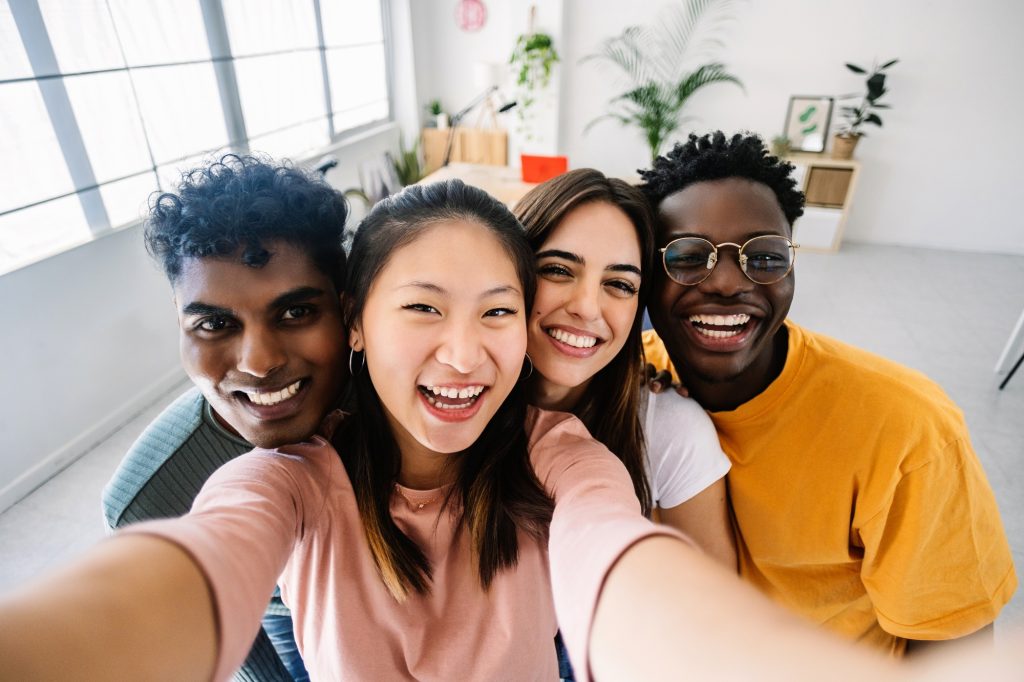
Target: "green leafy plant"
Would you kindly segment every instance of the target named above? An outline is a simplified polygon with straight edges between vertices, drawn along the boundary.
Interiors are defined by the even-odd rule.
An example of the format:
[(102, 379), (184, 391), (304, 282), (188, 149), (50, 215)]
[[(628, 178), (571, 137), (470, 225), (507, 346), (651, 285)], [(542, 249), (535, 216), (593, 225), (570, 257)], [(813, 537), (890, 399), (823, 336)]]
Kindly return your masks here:
[(549, 86), (554, 65), (561, 59), (554, 47), (552, 37), (545, 33), (532, 31), (518, 36), (509, 63), (513, 70), (519, 91), (517, 98), (517, 113), (521, 129), (528, 133), (528, 125), (533, 105), (537, 102), (538, 93)]
[(404, 136), (400, 135), (399, 144), (399, 154), (397, 159), (393, 159), (393, 165), (400, 181), (404, 187), (413, 184), (421, 180), (423, 176), (422, 166), (419, 154), (419, 140), (415, 141), (411, 148), (407, 149), (404, 144)]
[(444, 112), (440, 99), (433, 99), (425, 106), (429, 114), (436, 117)]
[(876, 62), (870, 71), (864, 68), (848, 62), (845, 66), (855, 74), (866, 75), (866, 92), (862, 95), (857, 94), (840, 97), (840, 99), (849, 99), (860, 98), (860, 102), (856, 105), (840, 106), (840, 115), (842, 122), (838, 135), (842, 137), (859, 137), (867, 135), (861, 128), (866, 125), (882, 126), (882, 118), (875, 112), (882, 109), (890, 109), (889, 105), (878, 101), (887, 93), (885, 70), (896, 64), (899, 59), (892, 59), (879, 66)]
[(619, 35), (603, 41), (598, 52), (584, 57), (583, 62), (591, 60), (610, 63), (625, 75), (629, 89), (610, 101), (610, 111), (588, 123), (586, 130), (604, 119), (617, 120), (621, 125), (639, 128), (644, 135), (653, 160), (666, 142), (688, 118), (683, 116), (683, 111), (692, 96), (706, 86), (716, 83), (732, 83), (743, 89), (741, 81), (727, 71), (722, 63), (715, 61), (692, 67), (696, 58), (712, 54), (724, 45), (718, 36), (727, 20), (733, 4), (730, 0), (683, 0), (662, 10), (653, 26), (629, 26)]
[(785, 157), (791, 152), (791, 141), (787, 135), (777, 135), (771, 139), (771, 150), (773, 154), (779, 157)]

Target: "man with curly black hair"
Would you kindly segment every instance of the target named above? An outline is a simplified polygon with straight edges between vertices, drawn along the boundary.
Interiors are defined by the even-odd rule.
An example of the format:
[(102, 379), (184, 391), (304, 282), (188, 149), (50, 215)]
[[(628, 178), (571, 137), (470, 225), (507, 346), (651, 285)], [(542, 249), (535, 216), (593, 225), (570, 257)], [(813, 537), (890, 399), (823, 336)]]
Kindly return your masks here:
[(690, 394), (709, 411), (733, 465), (728, 478), (737, 536), (741, 575), (777, 601), (843, 635), (899, 656), (925, 642), (991, 634), (991, 624), (1017, 587), (1016, 573), (995, 500), (970, 441), (962, 413), (935, 383), (913, 370), (803, 328), (786, 318), (795, 292), (793, 224), (802, 213), (804, 199), (791, 175), (793, 166), (769, 154), (758, 136), (717, 132), (679, 144), (642, 173), (642, 187), (657, 213), (660, 262), (648, 307), (657, 335), (647, 332), (645, 350), (649, 361), (663, 368), (673, 364)]
[[(106, 521), (111, 529), (147, 519), (178, 516), (186, 514), (206, 479), (224, 463), (256, 447), (271, 448), (309, 439), (338, 402), (346, 375), (345, 336), (341, 312), (341, 289), (345, 274), (345, 253), (341, 243), (347, 212), (343, 196), (319, 178), (300, 169), (251, 156), (229, 155), (185, 175), (177, 192), (161, 194), (153, 202), (145, 230), (146, 246), (169, 278), (179, 322), (182, 364), (196, 387), (183, 394), (153, 422), (131, 448), (102, 495)], [(275, 595), (246, 664), (235, 677), (241, 680), (308, 680), (296, 650), (289, 612)]]

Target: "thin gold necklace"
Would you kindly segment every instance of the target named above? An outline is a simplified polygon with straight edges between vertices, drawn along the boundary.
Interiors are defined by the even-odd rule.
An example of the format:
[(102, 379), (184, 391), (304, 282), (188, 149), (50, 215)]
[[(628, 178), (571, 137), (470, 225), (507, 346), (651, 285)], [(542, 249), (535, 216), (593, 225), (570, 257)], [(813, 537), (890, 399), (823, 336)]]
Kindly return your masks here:
[(419, 502), (415, 501), (405, 494), (400, 485), (396, 483), (395, 488), (396, 492), (411, 505), (414, 506), (416, 511), (421, 510), (428, 505), (439, 500), (443, 497), (443, 493), (437, 495), (425, 501)]

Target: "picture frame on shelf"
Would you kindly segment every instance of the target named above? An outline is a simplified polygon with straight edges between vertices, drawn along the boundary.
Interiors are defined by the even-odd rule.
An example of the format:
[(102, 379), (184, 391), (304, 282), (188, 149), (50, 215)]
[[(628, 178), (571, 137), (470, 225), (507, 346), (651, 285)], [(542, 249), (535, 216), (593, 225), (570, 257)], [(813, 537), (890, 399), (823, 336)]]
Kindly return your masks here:
[(834, 102), (834, 98), (827, 96), (813, 96), (798, 95), (790, 96), (783, 135), (789, 139), (791, 150), (796, 152), (823, 153), (828, 139), (828, 133)]

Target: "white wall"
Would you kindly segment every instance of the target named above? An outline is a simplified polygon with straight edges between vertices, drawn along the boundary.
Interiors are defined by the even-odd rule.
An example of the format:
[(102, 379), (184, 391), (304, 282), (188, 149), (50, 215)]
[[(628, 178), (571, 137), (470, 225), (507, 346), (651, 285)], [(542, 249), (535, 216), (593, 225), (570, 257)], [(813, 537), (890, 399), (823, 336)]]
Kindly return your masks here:
[[(420, 103), (421, 120), (425, 119), (425, 106), (434, 99), (440, 99), (446, 111), (451, 115), (471, 102), (487, 86), (476, 79), (475, 66), (482, 63), (507, 65), (513, 51), (517, 37), (528, 30), (530, 6), (537, 6), (535, 30), (551, 34), (559, 51), (565, 27), (563, 23), (563, 0), (506, 0), (485, 3), (488, 13), (485, 25), (475, 33), (459, 30), (455, 18), (455, 2), (451, 0), (411, 0), (412, 37), (415, 45), (417, 93)], [(498, 124), (510, 131), (510, 164), (518, 165), (518, 149), (533, 153), (557, 153), (560, 98), (552, 101), (541, 101), (535, 111), (536, 115), (531, 124), (534, 131), (533, 139), (527, 140), (517, 133), (518, 118), (515, 110), (501, 116)], [(511, 75), (502, 88), (502, 103), (517, 98)], [(556, 92), (562, 68), (556, 66), (550, 88)], [(467, 116), (463, 125), (473, 125), (478, 114), (474, 111)]]
[[(845, 236), (848, 240), (1024, 254), (1024, 222), (1014, 200), (1024, 146), (1017, 124), (1024, 106), (1024, 90), (1019, 85), (1024, 46), (1018, 34), (1024, 23), (1024, 3), (994, 0), (965, 3), (954, 0), (864, 0), (855, 4), (814, 0), (747, 0), (738, 2), (722, 58), (746, 85), (746, 93), (728, 85), (714, 85), (696, 96), (688, 113), (697, 117), (693, 130), (752, 130), (769, 138), (782, 130), (788, 99), (791, 94), (839, 94), (858, 90), (863, 82), (843, 67), (844, 62), (866, 63), (875, 58), (901, 58), (889, 77), (893, 109), (883, 116), (886, 128), (872, 130), (856, 152), (864, 167)], [(563, 38), (556, 46), (563, 58), (560, 104), (559, 150), (569, 155), (572, 167), (594, 166), (612, 174), (627, 175), (649, 163), (640, 134), (606, 121), (583, 135), (584, 126), (603, 111), (608, 100), (618, 92), (611, 71), (578, 61), (627, 25), (650, 21), (671, 0), (565, 0)], [(419, 0), (413, 3), (419, 95), (423, 101), (439, 94), (451, 108), (473, 97), (471, 64), (476, 60), (502, 58), (508, 50), (507, 38), (521, 31), (526, 1), (488, 2), (489, 24), (477, 34), (463, 34), (454, 29), (453, 1)]]
[[(0, 445), (0, 511), (4, 510), (110, 434), (185, 378), (178, 360), (176, 319), (166, 278), (145, 253), (140, 226), (135, 224), (53, 257), (0, 276), (0, 309), (6, 314), (0, 349), (4, 364), (0, 372)], [(412, 0), (391, 0), (389, 34), (396, 45), (391, 64), (393, 113), (397, 124), (377, 125), (299, 163), (314, 163), (329, 152), (341, 161), (326, 177), (339, 190), (359, 186), (359, 162), (398, 150), (398, 127), (405, 129), (407, 141), (418, 130), (411, 9)], [(357, 200), (351, 203), (350, 226), (360, 219), (366, 209)]]
[(4, 452), (0, 460), (0, 511), (14, 502), (94, 445), (184, 377), (177, 362), (177, 327), (165, 279), (146, 259), (139, 227), (131, 227), (0, 277), (0, 308), (5, 314), (4, 333), (0, 340), (0, 357), (4, 358), (0, 419), (0, 438)]
[[(0, 511), (8, 507), (106, 437), (184, 378), (178, 359), (176, 318), (167, 281), (145, 252), (138, 224), (112, 233), (59, 255), (0, 276), (0, 309), (5, 315), (0, 343), (2, 397), (0, 401)], [(389, 123), (331, 150), (342, 162), (327, 178), (338, 188), (358, 186), (357, 162), (396, 147), (397, 127)]]

